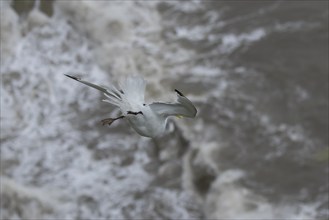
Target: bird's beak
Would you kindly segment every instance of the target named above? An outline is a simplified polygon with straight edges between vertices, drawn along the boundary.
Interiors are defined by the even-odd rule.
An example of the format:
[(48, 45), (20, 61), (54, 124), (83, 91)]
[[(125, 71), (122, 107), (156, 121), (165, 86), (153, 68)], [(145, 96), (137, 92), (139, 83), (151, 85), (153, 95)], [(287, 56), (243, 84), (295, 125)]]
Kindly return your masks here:
[(176, 115), (176, 117), (180, 119), (184, 117), (181, 115)]

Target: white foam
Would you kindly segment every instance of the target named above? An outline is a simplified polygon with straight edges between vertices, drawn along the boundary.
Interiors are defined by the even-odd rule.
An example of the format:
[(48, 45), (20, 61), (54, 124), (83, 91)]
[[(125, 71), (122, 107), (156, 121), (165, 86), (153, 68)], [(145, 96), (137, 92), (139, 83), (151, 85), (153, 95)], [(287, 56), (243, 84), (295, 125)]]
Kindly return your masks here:
[(263, 197), (239, 185), (237, 181), (243, 177), (246, 174), (240, 170), (227, 170), (221, 174), (213, 184), (205, 200), (205, 209), (207, 218), (226, 219), (299, 219), (310, 219), (316, 216), (318, 204), (314, 203), (303, 204), (297, 203), (286, 203), (272, 204)]
[(266, 35), (266, 31), (265, 30), (261, 28), (256, 28), (258, 29), (253, 30), (248, 33), (238, 34), (226, 34), (220, 37), (222, 40), (222, 45), (220, 46), (220, 50), (221, 50), (225, 53), (229, 53), (231, 52), (242, 45), (243, 44), (249, 44), (259, 40), (265, 36)]
[(211, 27), (209, 26), (195, 26), (191, 28), (183, 27), (175, 27), (176, 35), (175, 37), (180, 38), (186, 39), (192, 41), (199, 41), (205, 39), (211, 29)]
[[(128, 126), (120, 133), (111, 132), (106, 128), (98, 125), (101, 115), (100, 106), (101, 94), (94, 90), (90, 90), (67, 78), (63, 74), (81, 75), (88, 80), (98, 83), (109, 81), (117, 81), (120, 75), (139, 73), (143, 74), (156, 82), (160, 81), (162, 68), (154, 54), (158, 55), (162, 45), (158, 41), (160, 22), (153, 3), (140, 4), (136, 2), (128, 2), (121, 4), (110, 2), (95, 4), (91, 2), (56, 1), (54, 15), (47, 19), (34, 11), (29, 14), (31, 28), (26, 28), (24, 37), (20, 37), (20, 28), (26, 24), (19, 23), (17, 15), (8, 6), (8, 22), (4, 23), (13, 26), (0, 28), (13, 36), (4, 38), (10, 46), (6, 55), (13, 57), (1, 66), (2, 82), (1, 89), (1, 118), (2, 158), (3, 175), (11, 177), (17, 186), (35, 185), (42, 189), (51, 189), (66, 197), (59, 199), (59, 204), (49, 204), (52, 208), (49, 213), (43, 214), (41, 203), (33, 203), (34, 213), (28, 211), (29, 207), (19, 200), (14, 208), (6, 206), (7, 212), (2, 217), (7, 218), (20, 217), (18, 210), (24, 210), (24, 218), (58, 218), (62, 219), (85, 218), (124, 218), (128, 216), (144, 218), (151, 214), (154, 218), (159, 218), (156, 208), (160, 205), (168, 206), (170, 210), (168, 215), (188, 218), (192, 215), (180, 201), (188, 199), (183, 191), (164, 189), (156, 190), (147, 197), (136, 201), (135, 194), (148, 191), (153, 177), (143, 168), (151, 161), (145, 149), (139, 149), (141, 145), (145, 145), (145, 140), (130, 131)], [(29, 200), (39, 200), (38, 191), (30, 191)], [(53, 200), (50, 194), (43, 194), (43, 201)], [(23, 194), (19, 187), (12, 187), (15, 193)], [(128, 154), (130, 163), (122, 167)], [(154, 84), (158, 91), (163, 90), (161, 86)], [(146, 213), (144, 207), (152, 207)], [(160, 198), (168, 198), (164, 203)], [(104, 69), (111, 70), (108, 74)]]
[(13, 54), (13, 49), (20, 39), (21, 37), (21, 28), (18, 23), (19, 19), (18, 15), (15, 12), (9, 5), (9, 1), (1, 1), (0, 3), (1, 11), (0, 34), (1, 46), (0, 50), (1, 54), (1, 64), (2, 62), (1, 68), (5, 63)]

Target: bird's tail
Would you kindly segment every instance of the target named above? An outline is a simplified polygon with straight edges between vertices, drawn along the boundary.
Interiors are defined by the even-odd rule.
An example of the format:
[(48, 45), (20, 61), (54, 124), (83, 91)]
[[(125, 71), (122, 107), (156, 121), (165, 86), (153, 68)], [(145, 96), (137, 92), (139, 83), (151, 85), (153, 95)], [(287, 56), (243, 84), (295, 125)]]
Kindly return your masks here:
[(142, 77), (138, 76), (129, 76), (124, 82), (120, 83), (120, 87), (122, 90), (124, 94), (123, 93), (123, 98), (125, 102), (130, 103), (143, 104), (144, 102), (144, 96), (146, 84), (145, 80)]

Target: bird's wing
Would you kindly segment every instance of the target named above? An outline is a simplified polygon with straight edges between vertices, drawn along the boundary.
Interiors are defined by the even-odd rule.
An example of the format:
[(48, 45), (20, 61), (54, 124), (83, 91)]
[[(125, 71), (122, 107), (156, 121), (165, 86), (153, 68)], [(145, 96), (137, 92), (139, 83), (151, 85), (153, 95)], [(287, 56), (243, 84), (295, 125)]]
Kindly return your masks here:
[(91, 83), (80, 79), (80, 78), (71, 75), (63, 74), (70, 78), (75, 80), (86, 85), (98, 90), (104, 93), (105, 95), (109, 100), (105, 100), (103, 101), (108, 101), (113, 104), (119, 106), (120, 106), (120, 104), (122, 99), (121, 94), (123, 93), (116, 88), (117, 87), (112, 86), (108, 88)]
[(150, 103), (150, 108), (157, 114), (165, 116), (165, 117), (173, 115), (176, 116), (182, 116), (186, 117), (193, 118), (196, 116), (197, 110), (191, 101), (187, 98), (180, 92), (178, 90), (174, 90), (177, 92), (177, 102), (173, 103), (167, 103), (155, 102), (151, 104)]

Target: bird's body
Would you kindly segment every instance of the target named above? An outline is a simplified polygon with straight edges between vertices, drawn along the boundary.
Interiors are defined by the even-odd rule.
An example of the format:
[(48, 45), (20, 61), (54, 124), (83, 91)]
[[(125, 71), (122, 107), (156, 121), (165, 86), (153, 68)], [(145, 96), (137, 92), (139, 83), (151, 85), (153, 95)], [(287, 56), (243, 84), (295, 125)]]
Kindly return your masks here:
[(149, 104), (144, 104), (144, 95), (146, 83), (144, 79), (140, 77), (129, 77), (122, 85), (121, 83), (119, 89), (112, 85), (108, 87), (99, 86), (80, 79), (74, 76), (66, 75), (70, 78), (101, 91), (102, 91), (107, 98), (103, 101), (113, 104), (120, 108), (122, 115), (116, 118), (109, 118), (102, 120), (103, 124), (111, 124), (118, 119), (125, 118), (138, 134), (142, 136), (154, 138), (160, 136), (165, 132), (166, 128), (167, 117), (174, 115), (175, 116), (195, 117), (197, 111), (192, 102), (188, 99), (180, 92), (176, 90), (178, 98), (177, 103), (166, 103), (156, 102)]
[(131, 126), (135, 129), (137, 133), (143, 136), (151, 137), (155, 137), (159, 136), (165, 132), (166, 124), (162, 117), (160, 117), (154, 113), (148, 105), (144, 106), (142, 106), (141, 112), (142, 110), (143, 114), (134, 115), (130, 115), (126, 116), (127, 119)]

